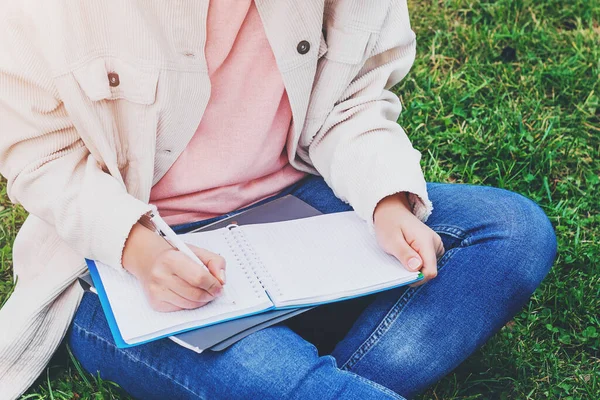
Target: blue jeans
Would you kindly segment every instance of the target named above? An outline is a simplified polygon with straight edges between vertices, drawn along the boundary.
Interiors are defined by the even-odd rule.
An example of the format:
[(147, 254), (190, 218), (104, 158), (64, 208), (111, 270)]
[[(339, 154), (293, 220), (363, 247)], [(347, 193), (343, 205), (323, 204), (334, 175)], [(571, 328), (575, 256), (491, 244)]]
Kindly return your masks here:
[[(555, 258), (556, 242), (552, 226), (543, 212), (535, 203), (517, 194), (500, 189), (453, 184), (428, 184), (429, 193), (435, 209), (427, 224), (442, 236), (446, 252), (438, 262), (439, 276), (419, 288), (404, 287), (349, 301), (319, 307), (285, 323), (254, 333), (222, 352), (194, 353), (166, 339), (127, 349), (116, 348), (97, 297), (92, 294), (85, 294), (68, 335), (68, 341), (75, 355), (87, 371), (117, 383), (133, 396), (143, 399), (400, 399), (413, 396), (451, 371), (486, 341), (519, 311), (548, 272)], [(284, 192), (291, 193), (325, 213), (345, 211), (351, 208), (337, 199), (321, 178), (309, 177)], [(184, 231), (199, 224), (179, 228)]]

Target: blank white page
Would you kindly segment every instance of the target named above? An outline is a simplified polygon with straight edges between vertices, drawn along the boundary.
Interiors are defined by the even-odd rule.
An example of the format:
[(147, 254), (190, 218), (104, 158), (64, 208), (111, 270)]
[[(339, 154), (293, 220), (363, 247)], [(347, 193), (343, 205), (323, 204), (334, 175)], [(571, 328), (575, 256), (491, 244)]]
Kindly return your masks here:
[(226, 319), (230, 319), (272, 307), (270, 300), (258, 282), (253, 281), (251, 273), (246, 276), (241, 264), (227, 242), (228, 230), (222, 229), (208, 232), (181, 235), (182, 239), (186, 242), (222, 255), (227, 261), (227, 282), (225, 286), (225, 295), (203, 307), (193, 310), (187, 310), (165, 313), (154, 311), (147, 300), (139, 281), (125, 270), (118, 270), (99, 262), (95, 263), (120, 332), (125, 342), (133, 344), (188, 329), (208, 325)]
[(417, 279), (419, 273), (407, 271), (397, 259), (383, 251), (378, 244), (374, 235), (368, 231), (367, 224), (352, 211), (318, 216), (296, 220), (254, 225), (246, 225), (239, 228), (262, 262), (263, 267), (273, 279), (265, 279), (265, 286), (277, 307), (332, 301), (339, 298), (352, 297), (395, 286)]

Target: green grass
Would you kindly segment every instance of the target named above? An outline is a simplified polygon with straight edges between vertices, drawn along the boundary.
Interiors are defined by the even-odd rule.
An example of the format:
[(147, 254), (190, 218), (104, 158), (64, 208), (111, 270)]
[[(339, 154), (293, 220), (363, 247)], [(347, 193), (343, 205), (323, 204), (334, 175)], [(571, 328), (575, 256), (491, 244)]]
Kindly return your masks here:
[[(413, 70), (397, 90), (406, 106), (400, 121), (424, 155), (423, 164), (428, 180), (492, 185), (516, 191), (536, 200), (545, 210), (556, 228), (559, 242), (559, 254), (555, 267), (521, 313), (454, 372), (424, 394), (421, 399), (600, 399), (600, 244), (596, 241), (600, 233), (600, 0), (543, 1), (523, 0), (440, 0), (411, 2), (412, 24), (418, 36), (418, 56)], [(26, 399), (124, 398), (111, 384), (81, 373), (66, 351), (62, 348)], [(0, 198), (0, 263), (0, 305), (11, 290), (11, 243), (25, 214), (20, 208), (11, 206), (3, 189)]]

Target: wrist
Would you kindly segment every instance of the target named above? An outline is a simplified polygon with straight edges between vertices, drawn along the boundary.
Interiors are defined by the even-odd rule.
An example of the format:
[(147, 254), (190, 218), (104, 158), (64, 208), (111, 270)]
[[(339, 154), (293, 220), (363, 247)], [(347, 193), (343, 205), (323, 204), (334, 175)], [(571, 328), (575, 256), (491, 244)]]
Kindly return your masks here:
[(149, 266), (153, 264), (158, 255), (170, 247), (167, 242), (153, 231), (147, 228), (138, 222), (133, 226), (127, 239), (123, 251), (122, 264), (124, 268), (135, 276), (139, 278), (141, 273)]
[(388, 196), (379, 201), (379, 202), (375, 208), (373, 218), (374, 223), (376, 223), (379, 216), (379, 218), (390, 213), (399, 214), (409, 214), (413, 216), (407, 192), (400, 192), (395, 194)]

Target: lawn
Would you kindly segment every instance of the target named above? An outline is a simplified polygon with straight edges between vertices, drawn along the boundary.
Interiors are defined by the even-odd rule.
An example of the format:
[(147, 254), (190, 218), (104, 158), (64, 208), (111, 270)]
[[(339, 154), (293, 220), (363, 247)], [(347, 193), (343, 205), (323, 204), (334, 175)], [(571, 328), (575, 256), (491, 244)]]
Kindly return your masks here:
[[(550, 217), (558, 235), (559, 255), (554, 268), (525, 308), (481, 349), (455, 371), (424, 394), (421, 399), (600, 399), (600, 245), (596, 240), (600, 235), (600, 0), (541, 1), (527, 0), (440, 0), (411, 2), (412, 23), (418, 37), (418, 56), (412, 72), (396, 89), (406, 109), (399, 120), (423, 154), (423, 166), (428, 180), (498, 186), (521, 193), (537, 201)], [(111, 384), (82, 373), (63, 348), (24, 399), (126, 398)], [(5, 184), (0, 183), (0, 305), (11, 291), (11, 243), (26, 214), (22, 209), (11, 205), (6, 195)]]

